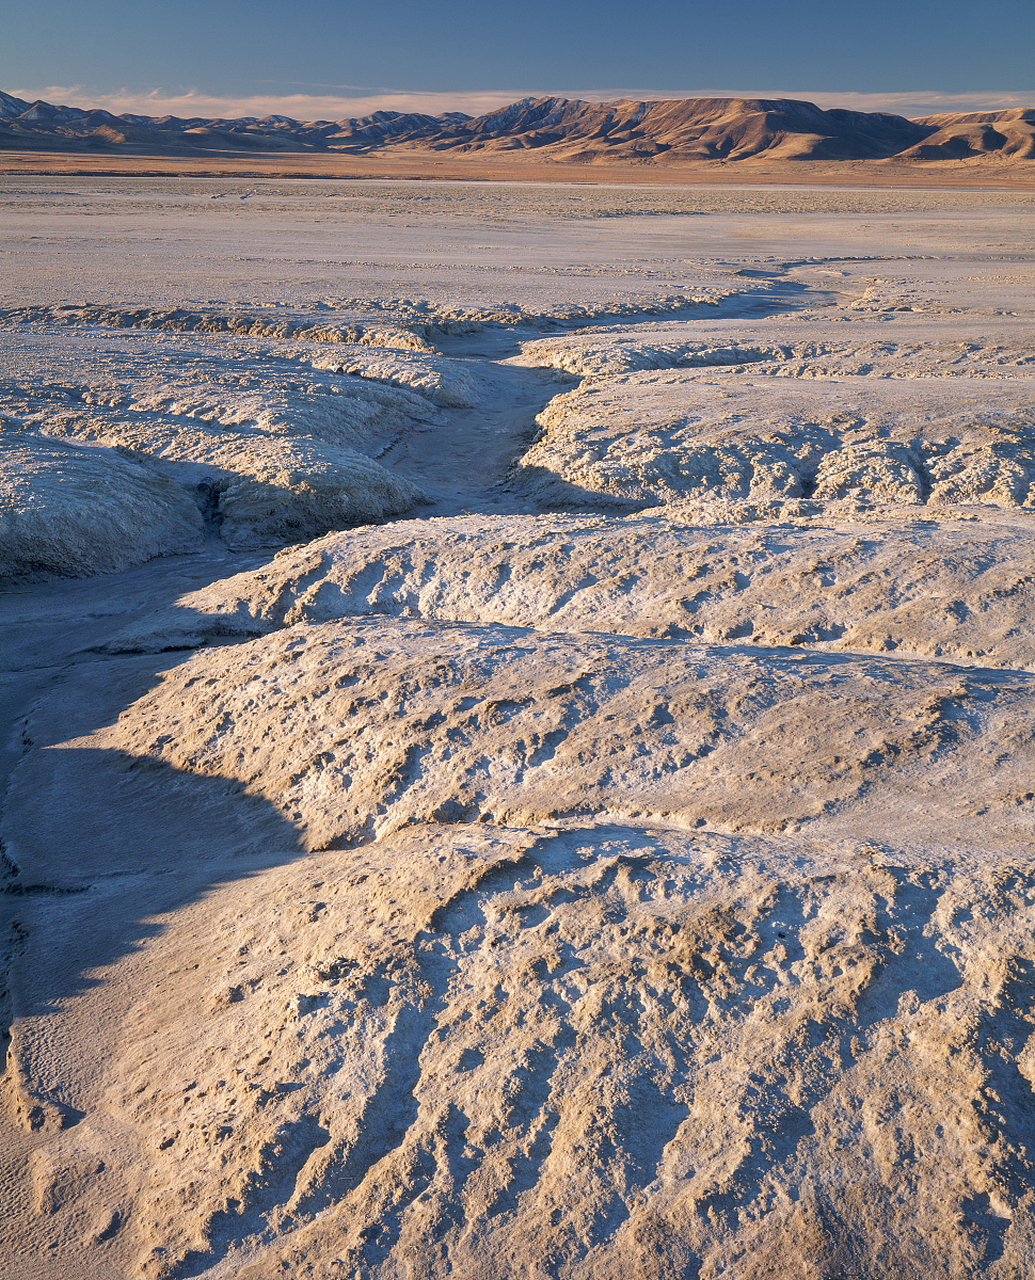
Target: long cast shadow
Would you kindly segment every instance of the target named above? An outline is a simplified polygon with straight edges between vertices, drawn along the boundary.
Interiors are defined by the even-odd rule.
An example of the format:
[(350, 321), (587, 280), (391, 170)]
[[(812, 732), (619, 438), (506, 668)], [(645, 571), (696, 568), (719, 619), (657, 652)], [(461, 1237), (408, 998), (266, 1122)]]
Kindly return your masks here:
[(0, 714), (7, 730), (0, 747), (3, 788), (0, 815), (0, 1053), (7, 1047), (12, 1021), (47, 1017), (99, 981), (86, 975), (135, 949), (161, 927), (145, 922), (156, 915), (196, 899), (217, 882), (301, 855), (297, 831), (267, 802), (247, 794), (232, 780), (184, 774), (154, 760), (137, 760), (119, 752), (58, 745), (106, 726), (186, 656), (182, 652), (99, 660), (90, 650), (133, 620), (173, 602), (181, 593), (261, 562), (264, 557), (209, 555), (152, 562), (122, 574), (68, 582), (16, 585), (0, 594), (0, 628), (7, 671), (0, 671)]

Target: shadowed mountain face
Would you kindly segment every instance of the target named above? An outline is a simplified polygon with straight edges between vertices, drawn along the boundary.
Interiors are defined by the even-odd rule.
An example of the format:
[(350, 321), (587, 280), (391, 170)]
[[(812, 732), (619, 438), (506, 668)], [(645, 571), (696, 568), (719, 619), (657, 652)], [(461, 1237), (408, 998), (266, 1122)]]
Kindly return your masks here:
[(398, 151), (473, 153), (536, 152), (539, 158), (578, 163), (624, 160), (687, 163), (762, 158), (788, 160), (958, 159), (994, 152), (1022, 159), (1035, 157), (1035, 109), (937, 116), (913, 121), (891, 114), (822, 109), (806, 101), (723, 98), (599, 103), (548, 97), (524, 100), (475, 119), (456, 112), (436, 116), (385, 111), (354, 120), (300, 122), (281, 116), (226, 119), (151, 117), (32, 103), (0, 93), (0, 149), (94, 150), (140, 154), (239, 151), (323, 152), (352, 155)]
[(950, 159), (991, 152), (1023, 159), (1035, 159), (1035, 110), (1014, 109), (995, 112), (937, 115), (918, 120), (913, 123), (937, 130), (929, 134), (922, 143), (904, 154), (921, 159)]

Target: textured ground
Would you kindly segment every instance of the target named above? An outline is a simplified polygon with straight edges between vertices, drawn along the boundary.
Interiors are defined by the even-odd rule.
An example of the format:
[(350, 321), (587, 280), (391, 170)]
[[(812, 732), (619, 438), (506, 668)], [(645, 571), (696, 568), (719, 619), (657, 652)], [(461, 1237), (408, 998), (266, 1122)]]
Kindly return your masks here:
[[(226, 184), (92, 183), (65, 191), (57, 180), (8, 191), (15, 228), (2, 287), (3, 595), (2, 1023), (8, 1044), (0, 1151), (0, 1249), (13, 1280), (332, 1277), (366, 1280), (660, 1280), (1027, 1278), (1035, 1267), (1035, 733), (1032, 199), (1012, 194), (524, 188), (269, 188), (231, 206)], [(116, 233), (126, 248), (113, 275), (107, 247)]]

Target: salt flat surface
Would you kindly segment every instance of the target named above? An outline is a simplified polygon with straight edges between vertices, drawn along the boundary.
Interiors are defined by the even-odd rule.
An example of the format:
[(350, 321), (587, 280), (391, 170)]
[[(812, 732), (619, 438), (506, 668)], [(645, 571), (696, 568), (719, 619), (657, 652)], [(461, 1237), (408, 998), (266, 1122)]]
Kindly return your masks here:
[(1022, 1277), (1035, 1268), (1032, 792), (1035, 200), (1018, 192), (31, 179), (0, 187), (6, 236), (0, 276), (0, 623), (4, 637), (0, 1012), (8, 1043), (0, 1150), (1, 1249), (16, 1280), (188, 1277), (674, 1277), (850, 1276)]

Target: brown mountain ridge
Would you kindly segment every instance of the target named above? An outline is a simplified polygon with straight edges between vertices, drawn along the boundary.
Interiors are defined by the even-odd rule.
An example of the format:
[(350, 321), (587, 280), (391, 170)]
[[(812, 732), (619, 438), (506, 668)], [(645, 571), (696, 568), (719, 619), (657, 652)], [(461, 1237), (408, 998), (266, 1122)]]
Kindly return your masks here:
[(809, 102), (786, 99), (709, 98), (598, 103), (553, 97), (527, 98), (476, 118), (453, 112), (437, 115), (383, 111), (360, 118), (303, 122), (276, 115), (235, 119), (156, 117), (57, 106), (41, 101), (30, 103), (0, 92), (0, 150), (172, 156), (269, 152), (323, 154), (351, 157), (430, 153), (507, 158), (526, 158), (574, 164), (633, 162), (658, 165), (748, 161), (963, 160), (985, 156), (1011, 160), (1035, 159), (1035, 108), (940, 115), (911, 120), (898, 115), (821, 108)]

